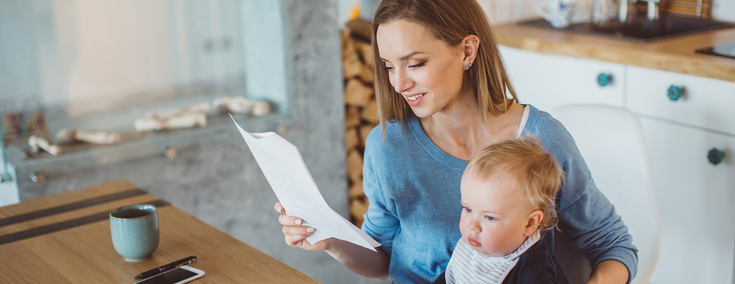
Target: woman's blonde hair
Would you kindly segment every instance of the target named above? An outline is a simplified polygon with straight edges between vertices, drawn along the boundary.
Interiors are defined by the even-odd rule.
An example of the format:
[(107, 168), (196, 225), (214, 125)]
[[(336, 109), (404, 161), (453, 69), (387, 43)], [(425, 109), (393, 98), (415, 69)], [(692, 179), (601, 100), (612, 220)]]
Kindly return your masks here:
[[(486, 121), (489, 115), (497, 116), (506, 112), (511, 104), (518, 101), (502, 61), (497, 44), (491, 30), (489, 22), (486, 16), (476, 0), (384, 0), (377, 9), (372, 26), (372, 46), (375, 62), (374, 66), (376, 99), (378, 107), (378, 118), (384, 130), (385, 122), (404, 121), (410, 115), (411, 109), (402, 97), (397, 94), (391, 85), (377, 46), (376, 39), (378, 27), (383, 24), (402, 19), (422, 25), (436, 38), (454, 47), (461, 43), (464, 38), (469, 35), (476, 35), (480, 40), (476, 58), (471, 68), (466, 71), (482, 115), (482, 120)], [(511, 97), (507, 98), (506, 91)]]
[(557, 213), (555, 209), (555, 199), (562, 185), (564, 177), (564, 171), (552, 155), (547, 153), (539, 141), (531, 138), (507, 140), (491, 145), (480, 151), (471, 161), (465, 171), (481, 179), (487, 179), (491, 176), (498, 173), (505, 173), (510, 178), (514, 178), (531, 204), (534, 210), (541, 210), (544, 216), (539, 226), (539, 230), (544, 231), (554, 228), (558, 222)]

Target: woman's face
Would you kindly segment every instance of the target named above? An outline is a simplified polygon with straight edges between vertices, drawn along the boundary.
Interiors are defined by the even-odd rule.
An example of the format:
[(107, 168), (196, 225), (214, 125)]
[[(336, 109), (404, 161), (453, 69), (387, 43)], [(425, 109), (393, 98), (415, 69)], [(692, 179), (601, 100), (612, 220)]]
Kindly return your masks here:
[(464, 65), (463, 61), (465, 57), (464, 44), (460, 44), (455, 47), (450, 46), (445, 42), (432, 36), (428, 30), (421, 25), (405, 20), (396, 20), (379, 26), (376, 35), (376, 40), (380, 56), (385, 66), (390, 82), (395, 91), (403, 97), (418, 117), (423, 118), (428, 117), (451, 106), (450, 102), (458, 98), (462, 87), (464, 75)]

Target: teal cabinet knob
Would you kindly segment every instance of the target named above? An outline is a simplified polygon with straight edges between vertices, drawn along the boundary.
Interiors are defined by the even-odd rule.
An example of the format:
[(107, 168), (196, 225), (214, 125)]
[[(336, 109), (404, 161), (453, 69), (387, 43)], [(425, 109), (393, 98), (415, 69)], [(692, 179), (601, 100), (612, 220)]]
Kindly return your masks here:
[(709, 162), (714, 165), (718, 165), (719, 164), (723, 161), (725, 157), (725, 153), (722, 151), (716, 148), (712, 148), (708, 153), (707, 157)]
[(600, 87), (604, 87), (609, 85), (611, 84), (613, 79), (612, 74), (600, 73), (597, 77), (597, 83)]
[(681, 98), (683, 91), (682, 87), (673, 85), (672, 85), (668, 88), (667, 93), (667, 97), (672, 101), (677, 101)]

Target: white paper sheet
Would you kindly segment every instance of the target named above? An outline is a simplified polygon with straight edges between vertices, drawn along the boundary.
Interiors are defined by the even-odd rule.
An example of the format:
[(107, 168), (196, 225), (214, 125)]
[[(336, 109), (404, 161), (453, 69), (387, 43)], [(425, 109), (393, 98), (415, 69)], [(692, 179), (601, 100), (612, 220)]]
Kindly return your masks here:
[(380, 246), (380, 244), (329, 207), (319, 190), (308, 170), (296, 146), (292, 144), (274, 132), (250, 133), (243, 130), (233, 118), (233, 121), (247, 144), (278, 199), (286, 210), (288, 215), (298, 217), (305, 221), (304, 226), (312, 226), (317, 230), (305, 240), (312, 244), (331, 237), (353, 243), (375, 251), (374, 247)]

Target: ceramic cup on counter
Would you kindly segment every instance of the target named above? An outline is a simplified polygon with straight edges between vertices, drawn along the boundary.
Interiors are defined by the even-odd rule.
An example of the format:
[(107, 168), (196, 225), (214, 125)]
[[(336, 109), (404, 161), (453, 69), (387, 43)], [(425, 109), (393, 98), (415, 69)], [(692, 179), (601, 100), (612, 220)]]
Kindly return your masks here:
[(153, 205), (141, 204), (122, 207), (114, 210), (109, 214), (112, 242), (115, 249), (122, 257), (129, 261), (137, 261), (145, 259), (149, 256), (157, 249), (159, 242), (159, 228), (156, 208)]
[(537, 3), (535, 7), (538, 15), (545, 19), (555, 28), (566, 28), (571, 23), (571, 19), (574, 14), (574, 10), (576, 4), (574, 0), (547, 0), (542, 2)]

